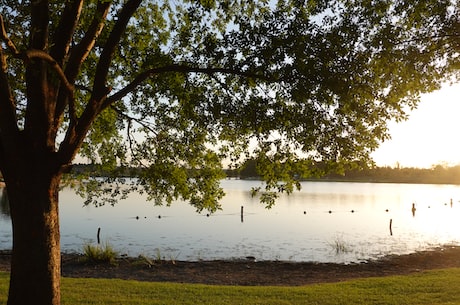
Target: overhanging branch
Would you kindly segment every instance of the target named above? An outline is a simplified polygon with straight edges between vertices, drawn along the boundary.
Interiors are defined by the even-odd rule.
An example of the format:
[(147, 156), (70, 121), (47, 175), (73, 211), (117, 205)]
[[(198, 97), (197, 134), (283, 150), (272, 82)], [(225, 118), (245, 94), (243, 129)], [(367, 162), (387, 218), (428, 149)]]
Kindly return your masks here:
[(207, 68), (195, 67), (182, 64), (172, 64), (166, 66), (154, 68), (145, 71), (141, 73), (130, 83), (128, 85), (106, 99), (104, 104), (104, 108), (117, 101), (120, 100), (127, 95), (132, 92), (142, 83), (147, 79), (154, 76), (159, 74), (171, 72), (184, 73), (198, 73), (202, 74), (213, 75), (218, 73), (245, 77), (259, 79), (267, 81), (275, 81), (275, 79), (259, 74), (252, 72), (238, 70), (234, 69), (226, 68), (213, 67)]
[(61, 66), (64, 66), (64, 62), (69, 50), (73, 35), (77, 26), (79, 20), (83, 5), (84, 0), (79, 0), (75, 1), (66, 1), (66, 5), (63, 12), (58, 26), (53, 36), (53, 44), (51, 49), (50, 54)]
[(55, 59), (53, 58), (47, 53), (43, 51), (39, 50), (28, 50), (23, 53), (18, 55), (19, 58), (21, 58), (26, 61), (29, 61), (33, 59), (41, 59), (48, 63), (50, 66), (57, 74), (68, 91), (73, 93), (74, 89), (74, 87), (67, 79), (64, 73), (64, 72)]
[[(120, 42), (121, 37), (125, 31), (129, 21), (141, 3), (141, 0), (128, 0), (123, 6), (116, 20), (117, 20), (112, 30), (109, 35), (99, 58), (94, 77), (94, 93), (107, 94), (106, 86), (106, 82), (113, 56)], [(92, 100), (96, 101), (100, 100), (104, 96), (97, 96)]]
[(141, 119), (131, 116), (130, 116), (124, 112), (113, 105), (111, 105), (111, 108), (119, 115), (124, 118), (129, 122), (133, 122), (133, 121), (137, 123), (146, 129), (155, 134), (156, 132), (149, 124), (145, 122)]
[(136, 140), (134, 139), (135, 137), (131, 135), (132, 122), (134, 121), (154, 134), (156, 134), (156, 131), (150, 126), (141, 119), (136, 118), (128, 115), (113, 105), (111, 105), (111, 107), (116, 113), (122, 117), (127, 120), (127, 129), (126, 127), (127, 134), (126, 136), (128, 140), (129, 144), (129, 148), (131, 153), (131, 157), (136, 161), (143, 166), (146, 166), (144, 165), (142, 160), (138, 158), (136, 153), (135, 152), (134, 147)]
[(81, 65), (87, 57), (94, 46), (96, 40), (101, 33), (104, 26), (104, 22), (109, 10), (110, 6), (110, 1), (99, 1), (92, 20), (90, 25), (84, 36), (81, 40), (79, 44), (72, 48), (67, 66), (65, 71), (69, 81), (74, 82), (76, 76), (77, 76), (80, 69)]
[(4, 41), (7, 46), (12, 54), (17, 55), (18, 53), (16, 46), (14, 44), (7, 34), (2, 15), (0, 13), (0, 33), (2, 41)]
[[(79, 44), (72, 48), (68, 62), (64, 72), (69, 83), (74, 84), (82, 64), (89, 54), (92, 49), (104, 26), (104, 22), (109, 10), (111, 2), (110, 1), (99, 1), (92, 21), (88, 29)], [(55, 122), (56, 128), (60, 123), (61, 117), (66, 107), (69, 102), (66, 96), (59, 94), (54, 116), (55, 118)], [(76, 119), (76, 115), (74, 109), (73, 101), (70, 101), (69, 107), (70, 111), (70, 116)]]

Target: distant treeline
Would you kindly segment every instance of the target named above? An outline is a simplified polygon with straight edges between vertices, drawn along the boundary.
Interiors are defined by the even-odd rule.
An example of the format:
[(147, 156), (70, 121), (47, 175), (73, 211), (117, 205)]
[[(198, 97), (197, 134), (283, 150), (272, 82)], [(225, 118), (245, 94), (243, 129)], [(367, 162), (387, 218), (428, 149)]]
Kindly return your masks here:
[[(343, 174), (334, 173), (330, 173), (320, 177), (307, 177), (302, 180), (315, 181), (340, 181), (363, 182), (410, 183), (443, 184), (460, 184), (460, 165), (450, 167), (446, 166), (438, 165), (429, 169), (398, 167), (377, 167), (362, 169), (345, 170)], [(248, 179), (258, 176), (254, 161), (248, 161), (238, 172), (238, 176), (242, 179)]]
[(139, 174), (141, 170), (136, 168), (130, 167), (117, 167), (113, 169), (112, 168), (108, 169), (99, 164), (73, 164), (72, 167), (71, 173), (77, 175), (87, 175), (95, 177), (105, 177), (109, 176), (126, 177), (135, 177)]
[[(315, 181), (340, 181), (363, 182), (411, 183), (442, 184), (460, 184), (460, 165), (451, 167), (438, 165), (428, 169), (397, 167), (399, 168), (387, 167), (378, 167), (363, 169), (348, 170), (343, 174), (330, 173), (321, 177), (307, 177), (302, 180)], [(252, 162), (248, 162), (239, 169), (225, 169), (224, 172), (229, 177), (244, 179), (257, 179), (259, 175), (257, 173), (256, 168)], [(83, 164), (74, 164), (72, 172), (78, 174), (88, 174), (92, 176), (101, 176), (114, 175), (114, 171), (109, 172), (102, 169), (99, 165)], [(120, 167), (115, 170), (115, 175), (126, 177), (135, 177), (142, 171), (140, 169), (125, 167)]]
[(369, 169), (346, 171), (344, 175), (332, 174), (327, 175), (319, 180), (348, 181), (371, 182), (404, 183), (443, 184), (460, 184), (460, 165), (452, 167), (436, 166), (430, 169), (410, 168), (377, 167)]

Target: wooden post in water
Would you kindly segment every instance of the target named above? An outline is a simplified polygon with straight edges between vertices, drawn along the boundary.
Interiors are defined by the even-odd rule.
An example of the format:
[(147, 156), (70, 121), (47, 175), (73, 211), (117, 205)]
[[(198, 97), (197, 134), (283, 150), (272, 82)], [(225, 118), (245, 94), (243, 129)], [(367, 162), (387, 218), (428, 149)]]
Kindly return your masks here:
[(241, 223), (245, 222), (244, 221), (244, 217), (243, 214), (244, 208), (245, 207), (241, 206)]
[(392, 230), (392, 219), (390, 219), (389, 230), (390, 228), (390, 235), (392, 236), (393, 235)]
[(97, 243), (100, 244), (100, 234), (101, 228), (99, 227), (97, 231)]

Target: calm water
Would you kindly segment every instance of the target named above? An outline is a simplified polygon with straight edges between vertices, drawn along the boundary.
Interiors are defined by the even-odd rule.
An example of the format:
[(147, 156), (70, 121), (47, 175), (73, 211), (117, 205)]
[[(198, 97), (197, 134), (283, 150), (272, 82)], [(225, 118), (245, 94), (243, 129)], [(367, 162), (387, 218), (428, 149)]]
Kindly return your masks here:
[[(271, 210), (264, 209), (255, 198), (250, 198), (250, 187), (260, 185), (257, 181), (226, 180), (222, 182), (227, 195), (223, 200), (223, 210), (209, 216), (197, 214), (192, 207), (182, 202), (175, 203), (170, 207), (155, 207), (142, 196), (135, 193), (114, 207), (106, 206), (100, 208), (82, 206), (83, 200), (68, 189), (61, 192), (61, 219), (62, 251), (80, 252), (85, 243), (96, 243), (97, 228), (101, 227), (101, 239), (108, 242), (120, 253), (132, 256), (143, 255), (181, 260), (236, 259), (253, 256), (258, 260), (275, 260), (337, 262), (355, 262), (390, 254), (402, 254), (446, 244), (460, 244), (460, 186), (442, 185), (308, 182), (302, 183), (302, 191), (289, 196), (283, 196)], [(11, 233), (9, 217), (0, 215), (0, 249), (11, 248)], [(337, 253), (335, 244), (346, 246), (346, 252)], [(244, 216), (241, 220), (240, 207), (244, 206)], [(412, 203), (416, 203), (416, 212), (412, 213)], [(392, 231), (390, 232), (390, 220), (392, 220)]]

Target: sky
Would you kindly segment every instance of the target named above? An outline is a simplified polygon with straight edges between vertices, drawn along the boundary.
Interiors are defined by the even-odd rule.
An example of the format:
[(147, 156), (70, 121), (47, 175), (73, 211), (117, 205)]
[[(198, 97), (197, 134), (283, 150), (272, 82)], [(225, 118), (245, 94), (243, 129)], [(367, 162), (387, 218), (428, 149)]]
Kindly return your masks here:
[(378, 166), (389, 166), (394, 167), (398, 164), (403, 167), (409, 167), (430, 168), (434, 165), (447, 165), (452, 166), (460, 164), (460, 84), (446, 85), (439, 90), (422, 96), (421, 101), (417, 108), (409, 113), (409, 120), (397, 123), (390, 121), (389, 130), (392, 138), (383, 143), (372, 155), (374, 160)]

